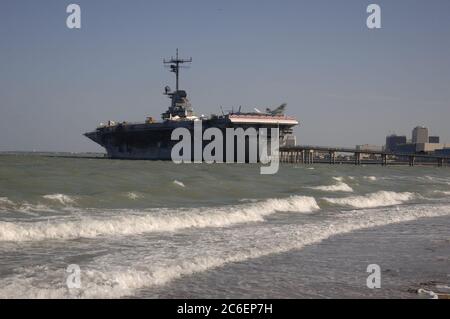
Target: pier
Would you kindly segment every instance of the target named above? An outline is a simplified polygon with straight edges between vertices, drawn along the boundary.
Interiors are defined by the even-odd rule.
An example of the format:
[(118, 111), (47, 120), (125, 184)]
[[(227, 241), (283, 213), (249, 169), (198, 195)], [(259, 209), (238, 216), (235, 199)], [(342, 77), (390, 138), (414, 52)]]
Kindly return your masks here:
[(339, 147), (326, 147), (305, 145), (303, 146), (281, 147), (279, 156), (282, 163), (295, 163), (308, 164), (321, 163), (334, 165), (335, 164), (349, 164), (358, 165), (375, 164), (384, 166), (393, 165), (408, 165), (412, 167), (418, 165), (432, 165), (440, 167), (450, 167), (450, 157), (446, 156), (438, 155), (415, 153), (402, 153), (381, 151), (361, 150), (351, 148)]

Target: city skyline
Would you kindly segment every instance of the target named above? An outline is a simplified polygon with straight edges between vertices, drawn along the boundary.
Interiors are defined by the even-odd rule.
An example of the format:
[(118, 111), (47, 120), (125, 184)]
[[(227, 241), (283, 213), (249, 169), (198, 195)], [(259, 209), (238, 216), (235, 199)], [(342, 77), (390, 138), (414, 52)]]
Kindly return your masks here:
[(366, 8), (371, 1), (348, 1), (341, 3), (330, 1), (284, 1), (282, 5), (273, 2), (201, 1), (189, 3), (175, 1), (171, 3), (139, 1), (75, 1), (82, 9), (82, 29), (70, 31), (66, 26), (66, 7), (70, 2), (52, 1), (6, 1), (2, 2), (0, 13), (0, 136), (0, 151), (99, 151), (103, 150), (81, 135), (100, 123), (108, 121), (144, 121), (148, 115), (158, 119), (170, 103), (162, 94), (165, 85), (173, 86), (173, 79), (161, 65), (162, 59), (173, 54), (176, 48), (180, 48), (180, 55), (194, 58), (191, 70), (184, 70), (181, 76), (181, 88), (186, 89), (197, 115), (219, 113), (221, 105), (226, 109), (241, 106), (249, 111), (288, 103), (287, 114), (296, 116), (301, 125), (295, 130), (298, 144), (349, 146), (365, 144), (383, 145), (387, 134), (409, 135), (414, 126), (424, 125), (445, 142), (450, 140), (450, 129), (446, 121), (450, 116), (450, 65), (449, 22), (450, 2), (437, 0), (431, 5), (425, 1), (376, 1), (382, 8), (382, 30), (369, 30), (365, 24), (367, 16)]

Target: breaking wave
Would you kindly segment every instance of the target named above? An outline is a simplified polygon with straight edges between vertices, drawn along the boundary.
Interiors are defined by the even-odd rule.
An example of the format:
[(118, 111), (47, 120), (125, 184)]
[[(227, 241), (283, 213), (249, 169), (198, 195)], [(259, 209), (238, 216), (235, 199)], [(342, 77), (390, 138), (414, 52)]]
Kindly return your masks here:
[(52, 194), (48, 195), (44, 195), (43, 198), (49, 200), (57, 202), (64, 205), (70, 204), (74, 204), (75, 202), (75, 198), (68, 195), (62, 194)]
[(39, 204), (33, 204), (26, 202), (20, 203), (16, 203), (8, 198), (6, 197), (0, 197), (0, 211), (16, 212), (30, 215), (35, 216), (39, 215), (34, 213), (51, 212), (57, 212), (46, 205), (38, 203)]
[(127, 197), (132, 200), (135, 200), (140, 198), (142, 197), (138, 194), (134, 192), (128, 192), (127, 194), (126, 192), (126, 197)]
[(55, 212), (57, 211), (53, 209), (46, 205), (42, 204), (31, 204), (26, 202), (21, 204), (14, 207), (14, 210), (21, 213), (34, 213), (51, 212)]
[(444, 195), (450, 195), (450, 191), (447, 191), (435, 190), (434, 193)]
[(31, 271), (47, 279), (50, 272), (54, 275), (53, 279), (43, 285), (41, 281), (26, 275), (14, 276), (5, 279), (0, 289), (0, 298), (117, 298), (125, 296), (131, 296), (139, 289), (162, 285), (179, 278), (217, 268), (233, 262), (241, 262), (274, 254), (282, 253), (320, 242), (336, 235), (349, 233), (353, 231), (415, 220), (428, 217), (448, 216), (450, 212), (450, 206), (417, 205), (406, 207), (402, 210), (382, 209), (360, 210), (348, 212), (342, 218), (299, 226), (295, 225), (280, 226), (275, 229), (268, 228), (263, 237), (256, 241), (249, 238), (234, 242), (235, 246), (226, 251), (215, 248), (213, 252), (201, 252), (197, 255), (190, 258), (183, 256), (155, 265), (142, 260), (142, 255), (137, 256), (140, 262), (130, 261), (132, 267), (109, 267), (100, 269), (85, 267), (83, 271), (83, 287), (75, 292), (71, 292), (64, 286), (62, 270), (55, 274), (49, 270), (47, 275), (40, 269)]
[(328, 202), (339, 205), (350, 206), (356, 208), (370, 208), (387, 206), (398, 205), (411, 200), (417, 196), (413, 193), (407, 192), (400, 193), (387, 191), (380, 191), (378, 192), (369, 194), (362, 196), (353, 196), (341, 198), (322, 198)]
[(85, 218), (77, 221), (20, 223), (0, 222), (0, 241), (36, 241), (50, 239), (60, 239), (93, 238), (105, 235), (128, 235), (152, 232), (169, 232), (189, 228), (224, 227), (235, 224), (264, 221), (265, 216), (278, 212), (312, 212), (320, 209), (317, 203), (313, 197), (294, 196), (284, 199), (270, 199), (255, 203), (231, 206), (192, 209), (187, 211), (179, 211), (155, 212), (138, 215), (137, 212), (128, 210), (129, 215), (104, 219)]
[(15, 203), (6, 197), (0, 197), (0, 211), (8, 211), (12, 208), (15, 207)]
[(184, 188), (185, 187), (184, 183), (181, 182), (177, 180), (175, 180), (172, 182), (176, 185)]
[(321, 191), (330, 192), (354, 192), (353, 188), (344, 182), (344, 177), (333, 177), (333, 180), (337, 181), (337, 183), (333, 185), (326, 185), (320, 186), (308, 187), (308, 188)]
[(334, 185), (320, 186), (314, 187), (310, 187), (311, 189), (329, 192), (354, 192), (353, 188), (348, 185), (348, 184), (341, 182), (338, 183)]
[(6, 197), (0, 197), (0, 204), (7, 205), (14, 205), (14, 203)]

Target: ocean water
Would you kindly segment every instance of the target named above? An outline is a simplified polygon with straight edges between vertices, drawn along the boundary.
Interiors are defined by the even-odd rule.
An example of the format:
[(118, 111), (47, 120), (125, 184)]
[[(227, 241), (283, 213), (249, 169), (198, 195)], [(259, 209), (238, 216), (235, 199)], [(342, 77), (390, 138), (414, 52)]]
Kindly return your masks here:
[[(399, 286), (404, 287), (407, 280), (421, 279), (445, 282), (449, 277), (448, 260), (450, 213), (450, 169), (434, 167), (395, 167), (336, 165), (282, 165), (277, 175), (259, 175), (259, 165), (221, 164), (214, 165), (198, 164), (177, 165), (167, 162), (106, 160), (99, 158), (70, 158), (21, 154), (0, 156), (0, 298), (64, 298), (247, 297), (366, 297), (375, 295), (365, 285), (365, 265), (369, 263), (389, 264), (389, 269), (383, 269)], [(81, 287), (73, 290), (67, 287), (67, 267), (73, 264), (80, 266)], [(408, 297), (408, 292), (389, 288), (381, 296)], [(433, 254), (423, 243), (424, 239), (433, 246)], [(413, 266), (401, 272), (406, 263)]]

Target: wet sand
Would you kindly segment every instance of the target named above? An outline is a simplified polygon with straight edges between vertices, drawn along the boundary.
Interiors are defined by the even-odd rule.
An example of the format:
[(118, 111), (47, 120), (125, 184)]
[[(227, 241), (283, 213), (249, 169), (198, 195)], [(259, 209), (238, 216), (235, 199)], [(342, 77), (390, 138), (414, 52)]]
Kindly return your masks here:
[[(418, 290), (422, 289), (449, 294), (450, 290), (450, 218), (446, 217), (422, 219), (410, 222), (357, 231), (349, 234), (338, 235), (300, 250), (238, 263), (176, 280), (164, 286), (140, 291), (137, 296), (149, 298), (431, 298), (426, 294), (418, 294)], [(368, 264), (378, 264), (381, 268), (381, 289), (369, 289), (366, 285)], [(235, 274), (245, 274), (244, 278)]]

